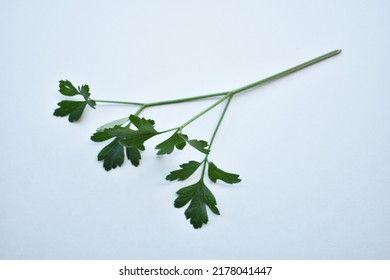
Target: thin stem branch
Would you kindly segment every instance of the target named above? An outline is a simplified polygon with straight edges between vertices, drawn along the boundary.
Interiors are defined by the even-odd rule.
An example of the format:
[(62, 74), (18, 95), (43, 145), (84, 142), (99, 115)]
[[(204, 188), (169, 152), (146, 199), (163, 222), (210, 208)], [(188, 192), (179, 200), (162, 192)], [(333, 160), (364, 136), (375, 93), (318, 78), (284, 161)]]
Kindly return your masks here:
[[(145, 105), (141, 105), (139, 109), (134, 113), (135, 116), (139, 116), (140, 114), (146, 107)], [(129, 127), (130, 129), (131, 123), (130, 121), (127, 125), (128, 129)]]
[(298, 65), (266, 78), (250, 84), (244, 86), (231, 91), (229, 93), (233, 94), (233, 95), (258, 86), (278, 79), (286, 76), (298, 71), (315, 64), (322, 61), (339, 54), (342, 50), (335, 50), (331, 52), (330, 52), (318, 57)]
[(230, 95), (226, 95), (220, 99), (216, 102), (199, 113), (191, 118), (180, 126), (179, 128), (182, 129), (200, 117), (218, 105), (228, 98), (229, 98)]
[(148, 103), (144, 104), (148, 107), (149, 107), (172, 104), (188, 102), (205, 99), (216, 97), (223, 96), (228, 94), (228, 92), (219, 92), (221, 93), (216, 93), (203, 95), (190, 97), (186, 98), (176, 99), (163, 101)]
[(218, 122), (216, 127), (210, 140), (208, 149), (211, 149), (211, 147), (213, 143), (220, 126), (222, 122), (226, 112), (230, 104), (231, 100), (233, 96), (234, 95), (229, 95), (229, 97), (227, 101), (223, 111)]
[(286, 76), (303, 69), (317, 63), (339, 54), (342, 50), (336, 50), (313, 59), (298, 65), (266, 78), (228, 92), (220, 99), (216, 102), (199, 113), (180, 126), (180, 130), (197, 119), (201, 116), (209, 111), (218, 105), (231, 96), (235, 95), (241, 92), (278, 79)]
[(210, 147), (213, 142), (220, 125), (228, 107), (233, 96), (239, 93), (247, 90), (261, 85), (281, 78), (303, 69), (341, 53), (341, 50), (335, 50), (318, 57), (293, 67), (263, 79), (233, 90), (225, 92), (202, 95), (185, 98), (161, 101), (157, 102), (146, 103), (134, 102), (119, 101), (101, 100), (95, 100), (96, 102), (107, 103), (134, 105), (140, 106), (140, 108), (136, 111), (135, 115), (139, 115), (142, 111), (148, 107), (158, 106), (178, 103), (189, 102), (204, 99), (222, 96), (221, 98), (210, 106), (205, 109), (197, 114), (181, 125), (181, 126), (164, 131), (165, 132), (171, 131), (177, 129), (180, 131), (185, 127), (227, 99), (229, 99), (227, 103), (215, 130), (212, 137), (210, 143)]
[(141, 106), (134, 114), (135, 116), (139, 116), (141, 112), (145, 109), (146, 109), (147, 106), (145, 105), (141, 105)]
[(177, 127), (176, 127), (162, 131), (158, 132), (158, 134), (162, 134), (172, 131), (180, 129)]
[[(208, 149), (211, 150), (211, 147), (217, 134), (217, 133), (222, 122), (226, 112), (230, 104), (231, 100), (233, 96), (232, 94), (229, 94), (228, 99), (226, 103), (222, 113), (216, 126), (214, 130), (213, 134), (209, 143)], [(208, 158), (209, 154), (206, 154), (206, 155), (203, 161), (203, 165), (201, 178), (203, 179), (205, 174), (206, 166), (208, 163)]]
[[(209, 149), (210, 149), (214, 141), (216, 135), (224, 117), (231, 100), (233, 96), (239, 93), (244, 91), (261, 85), (278, 79), (286, 76), (310, 66), (317, 63), (339, 54), (342, 50), (336, 50), (313, 59), (298, 65), (266, 78), (250, 84), (244, 86), (228, 92), (226, 95), (216, 102), (190, 119), (179, 128), (181, 129), (186, 126), (227, 99), (228, 99), (220, 118), (214, 131), (209, 144)], [(203, 179), (205, 174), (206, 166), (208, 163), (208, 153), (203, 160), (203, 165), (201, 178)]]
[(138, 102), (117, 101), (107, 100), (96, 100), (94, 99), (95, 102), (100, 103), (122, 104), (127, 105), (133, 105), (140, 106), (151, 107), (165, 105), (180, 103), (188, 102), (205, 99), (222, 96), (227, 94), (229, 92), (222, 92), (218, 93), (215, 93), (184, 98), (168, 100), (166, 100), (155, 102), (146, 103)]
[(255, 87), (278, 79), (286, 76), (310, 66), (317, 63), (339, 54), (342, 50), (335, 50), (318, 57), (308, 61), (286, 70), (266, 78), (244, 86), (230, 91), (203, 95), (196, 96), (185, 98), (161, 101), (148, 103), (142, 102), (113, 101), (109, 100), (94, 100), (95, 102), (102, 103), (122, 104), (129, 105), (133, 105), (149, 107), (165, 105), (179, 103), (189, 102), (197, 100), (205, 99), (222, 96), (226, 96), (228, 94), (232, 94), (234, 95), (244, 91)]
[(135, 105), (140, 106), (144, 105), (144, 103), (136, 102), (119, 101), (105, 100), (99, 100), (93, 99), (95, 102), (100, 103), (105, 103), (118, 104), (131, 105)]
[(207, 154), (203, 161), (203, 167), (202, 169), (201, 180), (205, 179), (204, 178), (205, 173), (207, 162), (208, 164), (207, 158)]

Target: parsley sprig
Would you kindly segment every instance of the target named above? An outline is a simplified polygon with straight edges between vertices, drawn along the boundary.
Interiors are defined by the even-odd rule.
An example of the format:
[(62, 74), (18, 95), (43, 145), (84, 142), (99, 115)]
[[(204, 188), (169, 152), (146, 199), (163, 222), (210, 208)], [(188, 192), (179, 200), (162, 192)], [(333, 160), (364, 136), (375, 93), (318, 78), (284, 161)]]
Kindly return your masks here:
[(65, 116), (69, 115), (68, 120), (72, 122), (79, 120), (87, 104), (94, 109), (96, 105), (96, 102), (90, 98), (89, 85), (82, 85), (81, 87), (75, 88), (72, 83), (67, 80), (59, 82), (59, 91), (62, 95), (67, 96), (74, 96), (79, 95), (83, 97), (85, 101), (79, 101), (65, 100), (58, 103), (59, 107), (54, 112), (54, 116)]
[[(208, 223), (208, 211), (220, 215), (216, 199), (204, 181), (209, 180), (214, 184), (219, 180), (227, 184), (235, 184), (241, 181), (238, 174), (228, 172), (221, 169), (209, 159), (211, 149), (221, 124), (233, 97), (238, 94), (247, 90), (278, 79), (298, 71), (319, 62), (339, 54), (342, 50), (335, 50), (269, 77), (233, 90), (228, 91), (185, 98), (148, 103), (91, 99), (89, 85), (82, 85), (77, 88), (67, 80), (59, 81), (59, 92), (63, 95), (69, 97), (82, 96), (82, 101), (64, 100), (58, 103), (58, 107), (54, 112), (54, 116), (67, 116), (70, 122), (79, 121), (87, 105), (93, 108), (99, 103), (124, 104), (139, 107), (137, 111), (129, 116), (121, 119), (112, 121), (98, 128), (96, 132), (90, 137), (93, 142), (102, 142), (111, 141), (98, 153), (97, 160), (103, 162), (103, 167), (107, 171), (120, 167), (124, 162), (126, 157), (135, 167), (140, 164), (142, 151), (145, 151), (145, 142), (158, 135), (171, 133), (168, 138), (156, 146), (157, 155), (168, 155), (177, 150), (183, 150), (186, 146), (195, 149), (203, 155), (203, 160), (199, 161), (191, 160), (180, 165), (179, 169), (171, 171), (165, 178), (169, 181), (185, 181), (195, 174), (197, 170), (201, 170), (200, 177), (195, 184), (188, 185), (178, 190), (174, 205), (177, 209), (186, 206), (185, 215), (194, 228), (199, 228)], [(215, 102), (180, 125), (161, 131), (154, 129), (155, 121), (140, 117), (141, 112), (150, 107), (181, 103), (213, 98), (218, 98)], [(226, 103), (209, 142), (191, 138), (183, 132), (187, 126), (222, 103)]]

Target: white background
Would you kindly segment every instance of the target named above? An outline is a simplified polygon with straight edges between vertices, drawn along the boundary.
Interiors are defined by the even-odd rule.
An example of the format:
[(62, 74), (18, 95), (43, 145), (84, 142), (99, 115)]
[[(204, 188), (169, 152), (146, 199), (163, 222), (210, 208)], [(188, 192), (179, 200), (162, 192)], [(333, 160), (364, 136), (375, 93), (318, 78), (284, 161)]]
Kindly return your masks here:
[[(388, 80), (390, 70), (389, 1), (303, 1), (79, 1), (1, 1), (0, 7), (0, 102), (1, 152), (0, 175), (0, 258), (6, 259), (390, 259), (390, 96)], [(260, 79), (340, 47), (342, 54), (284, 79), (235, 97), (214, 143), (210, 159), (223, 169), (240, 174), (243, 181), (235, 186), (207, 183), (217, 198), (221, 216), (209, 215), (209, 224), (195, 231), (184, 216), (184, 209), (173, 208), (176, 191), (187, 183), (164, 181), (166, 174), (188, 160), (202, 160), (201, 155), (189, 149), (164, 157), (156, 157), (154, 147), (162, 138), (150, 140), (138, 169), (126, 163), (119, 169), (106, 173), (95, 157), (103, 146), (88, 139), (99, 125), (135, 112), (136, 107), (98, 106), (97, 110), (87, 109), (80, 123), (70, 124), (67, 119), (51, 116), (56, 104), (63, 99), (58, 92), (58, 80), (68, 79), (77, 84), (90, 84), (92, 98), (149, 102), (229, 90)], [(180, 124), (210, 104), (206, 101), (145, 110), (143, 116), (156, 120), (156, 129), (161, 130)], [(209, 139), (222, 108), (218, 108), (189, 127), (185, 132), (193, 138)]]

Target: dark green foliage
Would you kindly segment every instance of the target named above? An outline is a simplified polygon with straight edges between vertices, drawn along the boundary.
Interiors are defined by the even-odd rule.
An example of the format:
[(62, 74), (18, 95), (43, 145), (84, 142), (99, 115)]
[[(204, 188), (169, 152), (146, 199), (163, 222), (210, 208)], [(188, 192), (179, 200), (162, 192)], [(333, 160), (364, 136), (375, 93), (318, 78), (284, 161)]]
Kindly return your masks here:
[(79, 92), (73, 85), (70, 81), (66, 80), (61, 80), (59, 83), (59, 91), (62, 95), (69, 96), (74, 96), (78, 94), (79, 94)]
[(127, 157), (131, 162), (133, 165), (137, 167), (139, 165), (141, 158), (141, 156), (140, 151), (144, 151), (145, 149), (146, 148), (142, 145), (138, 147), (127, 147), (126, 149), (126, 153)]
[(189, 140), (186, 142), (196, 149), (201, 152), (205, 154), (209, 154), (210, 150), (206, 148), (208, 145), (208, 143), (207, 142), (203, 140), (199, 140), (193, 139), (194, 140)]
[(205, 147), (209, 146), (207, 142), (203, 140), (197, 140), (195, 139), (189, 140), (188, 136), (179, 132), (180, 131), (176, 131), (173, 135), (166, 140), (156, 146), (156, 150), (157, 148), (159, 150), (157, 154), (160, 155), (168, 154), (172, 153), (175, 147), (180, 150), (181, 150), (185, 147), (187, 143), (194, 148), (201, 152), (205, 154), (209, 154), (209, 150)]
[(91, 140), (95, 142), (102, 142), (107, 140), (113, 138), (113, 136), (104, 131), (97, 131), (99, 132), (95, 132), (91, 137)]
[(218, 209), (216, 200), (214, 196), (201, 179), (197, 183), (183, 188), (177, 191), (178, 196), (174, 203), (175, 208), (180, 208), (190, 203), (188, 207), (185, 212), (186, 219), (189, 219), (194, 228), (200, 228), (203, 224), (207, 224), (208, 220), (207, 210), (206, 206), (215, 214), (219, 215), (220, 213)]
[(102, 149), (98, 155), (98, 159), (99, 161), (103, 161), (103, 166), (106, 171), (108, 171), (117, 167), (119, 167), (123, 164), (124, 160), (124, 147), (119, 143), (118, 139), (114, 139), (113, 141)]
[(200, 162), (192, 161), (188, 161), (190, 162), (180, 165), (180, 167), (181, 169), (173, 171), (171, 171), (169, 175), (166, 176), (166, 180), (172, 181), (174, 180), (178, 180), (180, 181), (185, 180), (191, 176), (198, 168), (201, 164)]
[(148, 120), (132, 115), (130, 117), (131, 123), (135, 125), (139, 130), (134, 130), (127, 127), (123, 127), (119, 125), (96, 132), (91, 136), (91, 140), (97, 142), (102, 142), (114, 138), (116, 139), (102, 149), (98, 156), (98, 160), (103, 162), (103, 167), (108, 171), (122, 165), (124, 161), (124, 157), (125, 151), (128, 160), (135, 166), (139, 165), (141, 158), (141, 153), (145, 148), (143, 144), (146, 140), (159, 133), (153, 128), (154, 122), (153, 120)]
[(177, 131), (174, 134), (166, 140), (156, 146), (156, 149), (160, 150), (156, 153), (159, 155), (169, 154), (172, 153), (175, 147), (180, 150), (181, 150), (185, 147), (186, 143), (186, 141), (181, 134)]
[(72, 96), (81, 95), (84, 99), (84, 101), (79, 101), (63, 100), (56, 105), (60, 106), (55, 110), (53, 114), (57, 116), (63, 117), (69, 115), (68, 119), (71, 123), (79, 120), (83, 113), (86, 106), (87, 105), (95, 109), (96, 102), (89, 98), (90, 94), (88, 85), (83, 85), (77, 89), (73, 85), (72, 83), (67, 80), (63, 80), (59, 82), (59, 92), (65, 96)]
[(119, 142), (124, 146), (129, 147), (138, 147), (144, 144), (144, 142), (154, 136), (159, 134), (154, 128), (154, 120), (147, 120), (131, 114), (130, 119), (131, 123), (135, 125), (138, 130), (130, 129), (132, 128), (126, 127), (116, 126), (112, 128), (106, 129), (103, 131), (112, 136), (119, 138)]
[(229, 173), (222, 170), (217, 167), (214, 163), (210, 162), (209, 164), (208, 171), (208, 175), (211, 181), (215, 183), (218, 179), (224, 181), (224, 182), (229, 184), (238, 183), (241, 181), (238, 174)]
[(54, 115), (57, 116), (61, 116), (61, 117), (69, 115), (68, 119), (70, 123), (79, 120), (87, 104), (85, 101), (73, 101), (65, 100), (58, 103), (59, 107), (54, 111)]
[(78, 92), (79, 90), (80, 95), (82, 95), (86, 101), (87, 101), (90, 95), (89, 88), (89, 86), (87, 85), (83, 85), (80, 87), (78, 87)]

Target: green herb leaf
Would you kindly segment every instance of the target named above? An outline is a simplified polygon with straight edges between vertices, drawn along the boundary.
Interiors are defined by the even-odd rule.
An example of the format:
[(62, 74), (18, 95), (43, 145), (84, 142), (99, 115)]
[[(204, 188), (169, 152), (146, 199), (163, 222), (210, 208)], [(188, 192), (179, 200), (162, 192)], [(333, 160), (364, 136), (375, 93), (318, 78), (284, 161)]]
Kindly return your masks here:
[(129, 121), (129, 117), (125, 117), (127, 118), (123, 118), (116, 120), (110, 122), (105, 124), (97, 129), (97, 131), (102, 131), (106, 129), (113, 128), (113, 127), (122, 125)]
[[(145, 146), (141, 145), (137, 147), (123, 147), (119, 142), (120, 139), (117, 138), (101, 150), (98, 156), (98, 160), (104, 160), (103, 167), (108, 171), (112, 169), (122, 165), (124, 156), (124, 148), (126, 151), (126, 156), (131, 162), (134, 166), (138, 166), (140, 162), (141, 158), (140, 150), (141, 151), (145, 150)], [(91, 136), (91, 140), (97, 142), (102, 142), (113, 138), (113, 136), (104, 131), (98, 131)]]
[(95, 142), (102, 142), (107, 140), (113, 138), (113, 136), (104, 131), (97, 131), (99, 132), (95, 132), (91, 137), (91, 140)]
[(187, 163), (185, 163), (181, 165), (180, 166), (181, 169), (170, 172), (170, 174), (166, 176), (166, 180), (172, 181), (174, 180), (178, 180), (180, 181), (185, 180), (191, 176), (198, 168), (201, 164), (200, 162), (194, 161), (190, 161)]
[(79, 85), (78, 90), (81, 96), (82, 95), (86, 101), (87, 99), (88, 101), (89, 95), (90, 97), (89, 87), (88, 85), (83, 85), (80, 87)]
[(179, 134), (181, 133), (177, 134), (190, 145), (199, 151), (205, 154), (207, 154), (211, 151), (210, 150), (205, 148), (208, 146), (208, 144), (206, 141), (202, 140), (197, 140), (195, 139), (189, 140), (188, 136), (184, 134)]
[(61, 80), (59, 83), (59, 89), (60, 93), (66, 96), (72, 96), (79, 95), (83, 96), (85, 101), (75, 101), (65, 100), (58, 103), (59, 107), (54, 112), (54, 116), (65, 116), (69, 115), (69, 121), (72, 122), (79, 120), (87, 104), (88, 105), (93, 108), (95, 108), (96, 102), (89, 98), (90, 94), (88, 85), (84, 85), (76, 89), (70, 81), (66, 80)]
[(172, 153), (175, 147), (180, 150), (181, 150), (185, 147), (186, 143), (186, 141), (178, 131), (176, 131), (173, 135), (166, 140), (156, 146), (156, 149), (160, 150), (156, 153), (159, 155), (169, 154)]
[(96, 103), (94, 100), (90, 99), (89, 99), (87, 100), (86, 101), (86, 102), (88, 105), (94, 109), (95, 109)]
[(214, 163), (210, 162), (208, 168), (208, 175), (211, 181), (215, 183), (218, 179), (224, 181), (224, 182), (229, 184), (238, 183), (241, 181), (238, 174), (229, 173), (222, 170), (217, 167)]
[(203, 224), (207, 224), (208, 220), (207, 210), (206, 206), (215, 214), (219, 215), (220, 214), (218, 209), (216, 200), (214, 196), (204, 183), (203, 180), (201, 180), (195, 184), (185, 187), (177, 191), (178, 196), (174, 203), (175, 208), (180, 208), (191, 202), (185, 212), (186, 219), (189, 219), (194, 228), (200, 228)]
[(140, 130), (133, 130), (129, 128), (125, 128), (121, 129), (117, 128), (118, 129), (114, 128), (111, 130), (107, 131), (108, 133), (112, 135), (120, 138), (120, 143), (125, 146), (128, 147), (136, 147), (144, 144), (145, 141), (158, 134), (157, 132), (153, 132)]
[(56, 116), (61, 116), (61, 117), (69, 115), (69, 121), (72, 122), (79, 120), (87, 104), (85, 101), (73, 101), (65, 100), (58, 103), (59, 107), (55, 110), (53, 114)]
[(209, 154), (210, 150), (205, 148), (209, 145), (208, 144), (206, 141), (202, 140), (198, 140), (194, 139), (195, 140), (191, 140), (187, 141), (189, 145), (190, 145), (199, 151), (205, 154)]
[(116, 126), (112, 128), (103, 131), (115, 137), (120, 138), (119, 142), (124, 146), (129, 147), (138, 147), (142, 145), (145, 141), (159, 133), (154, 129), (154, 120), (147, 120), (134, 115), (130, 115), (130, 120), (138, 129), (137, 131), (127, 127)]
[[(130, 119), (132, 122), (139, 130), (134, 130), (127, 127), (122, 127), (118, 124), (111, 128), (107, 128), (101, 131), (98, 131), (91, 136), (91, 140), (98, 142), (102, 142), (114, 137), (116, 139), (102, 149), (98, 156), (98, 160), (104, 160), (103, 166), (107, 171), (122, 165), (124, 160), (124, 154), (126, 149), (126, 156), (134, 166), (138, 166), (141, 159), (141, 153), (145, 148), (143, 144), (146, 140), (159, 133), (153, 128), (154, 122), (153, 120), (148, 120), (132, 115), (131, 114)], [(117, 123), (129, 121), (129, 118), (113, 121), (105, 126), (112, 125), (113, 122)]]
[(141, 118), (135, 115), (131, 114), (129, 118), (132, 124), (134, 124), (138, 129), (155, 131), (154, 128), (155, 121), (150, 119)]
[(131, 162), (133, 165), (137, 167), (139, 165), (141, 158), (140, 150), (141, 151), (145, 150), (145, 149), (145, 148), (143, 145), (138, 147), (127, 147), (126, 149), (126, 153), (127, 157)]
[(123, 164), (124, 160), (124, 147), (119, 143), (118, 139), (116, 139), (102, 149), (98, 155), (98, 159), (99, 161), (103, 161), (103, 166), (106, 171), (108, 171), (117, 167), (119, 167)]
[(64, 95), (67, 96), (74, 96), (78, 94), (79, 94), (79, 92), (73, 85), (70, 81), (66, 80), (61, 80), (59, 83), (59, 92)]

